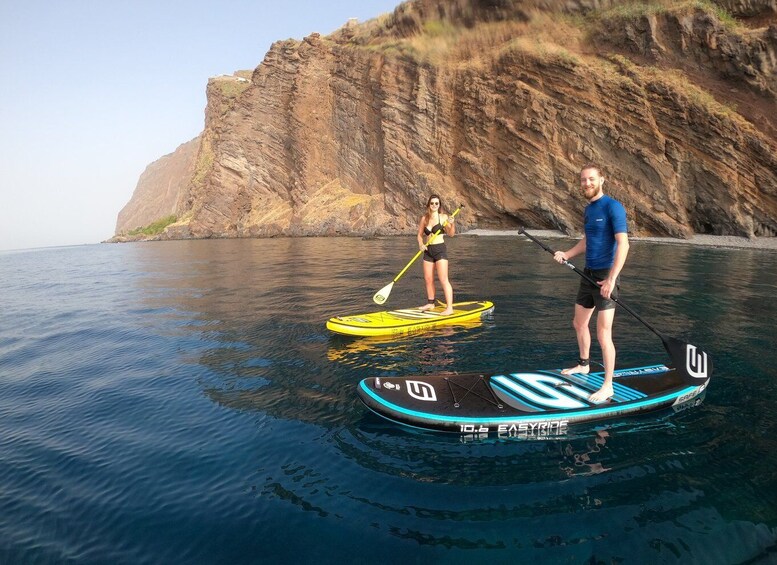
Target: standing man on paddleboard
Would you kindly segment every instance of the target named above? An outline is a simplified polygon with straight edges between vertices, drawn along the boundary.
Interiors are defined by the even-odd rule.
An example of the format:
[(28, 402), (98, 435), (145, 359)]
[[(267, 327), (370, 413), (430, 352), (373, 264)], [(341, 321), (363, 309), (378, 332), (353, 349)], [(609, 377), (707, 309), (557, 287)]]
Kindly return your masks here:
[[(443, 233), (451, 237), (455, 235), (454, 217), (442, 212), (443, 207), (439, 195), (433, 194), (428, 199), (425, 213), (420, 220), (417, 237), (420, 250), (424, 250), (423, 259), (423, 267), (426, 291), (428, 300), (426, 304), (420, 307), (421, 310), (429, 310), (435, 308), (435, 295), (434, 272), (436, 268), (438, 278), (442, 286), (446, 303), (446, 307), (440, 315), (449, 315), (453, 313), (453, 290), (448, 278), (448, 262), (447, 251)], [(430, 238), (424, 243), (424, 236)]]
[(580, 186), (588, 202), (584, 214), (584, 237), (567, 252), (557, 251), (553, 257), (559, 264), (585, 252), (585, 273), (598, 282), (596, 287), (585, 279), (581, 280), (576, 300), (573, 324), (576, 332), (580, 358), (576, 366), (563, 370), (562, 374), (581, 373), (586, 374), (590, 371), (589, 360), (591, 339), (589, 324), (595, 308), (597, 312), (597, 338), (602, 350), (605, 375), (603, 386), (589, 397), (590, 402), (601, 403), (613, 396), (613, 375), (615, 366), (616, 352), (612, 337), (612, 328), (616, 304), (611, 297), (618, 297), (619, 275), (625, 263), (629, 248), (626, 213), (621, 203), (603, 193), (604, 176), (600, 167), (595, 164), (587, 164), (580, 170)]

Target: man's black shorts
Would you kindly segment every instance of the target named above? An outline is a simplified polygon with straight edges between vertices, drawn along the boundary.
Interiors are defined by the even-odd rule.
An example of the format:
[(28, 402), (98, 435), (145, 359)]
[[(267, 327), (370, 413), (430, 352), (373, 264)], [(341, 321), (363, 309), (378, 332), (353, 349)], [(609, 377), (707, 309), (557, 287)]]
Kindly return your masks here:
[[(588, 309), (596, 307), (599, 310), (605, 310), (615, 308), (616, 304), (614, 300), (610, 299), (604, 299), (601, 295), (601, 286), (597, 284), (593, 284), (585, 278), (581, 278), (580, 284), (575, 303), (580, 305)], [(584, 271), (586, 275), (592, 278), (597, 282), (605, 279), (609, 274), (609, 269), (597, 270), (593, 270), (586, 268)], [(618, 277), (611, 296), (617, 298), (619, 295), (619, 288), (620, 278)]]

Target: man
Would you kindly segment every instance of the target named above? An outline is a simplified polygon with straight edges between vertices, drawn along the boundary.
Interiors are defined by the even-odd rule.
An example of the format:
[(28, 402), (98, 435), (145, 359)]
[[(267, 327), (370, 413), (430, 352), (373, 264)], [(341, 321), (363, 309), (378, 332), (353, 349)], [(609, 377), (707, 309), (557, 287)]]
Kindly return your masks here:
[(589, 397), (589, 402), (600, 403), (609, 400), (613, 395), (613, 378), (616, 354), (612, 338), (612, 329), (616, 303), (611, 299), (618, 296), (619, 275), (625, 263), (629, 248), (627, 232), (626, 212), (622, 204), (603, 193), (604, 178), (600, 167), (595, 164), (585, 164), (580, 173), (581, 190), (588, 201), (584, 214), (584, 237), (567, 252), (557, 251), (553, 257), (560, 264), (584, 252), (586, 258), (585, 273), (597, 282), (596, 287), (584, 278), (581, 282), (576, 300), (573, 324), (576, 333), (580, 357), (576, 366), (563, 370), (562, 374), (581, 373), (589, 373), (589, 356), (591, 340), (589, 325), (593, 312), (597, 310), (597, 338), (601, 347), (605, 374), (604, 382), (601, 388)]

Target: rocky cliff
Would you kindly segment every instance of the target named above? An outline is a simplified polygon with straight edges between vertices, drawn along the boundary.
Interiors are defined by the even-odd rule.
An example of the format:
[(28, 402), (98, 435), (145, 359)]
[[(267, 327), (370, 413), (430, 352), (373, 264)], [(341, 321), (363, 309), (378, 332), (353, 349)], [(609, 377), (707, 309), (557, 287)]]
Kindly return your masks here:
[(184, 193), (195, 169), (200, 143), (199, 137), (178, 147), (176, 151), (159, 159), (147, 167), (141, 176), (130, 201), (119, 213), (116, 226), (116, 233), (121, 234), (148, 225), (161, 218), (177, 214), (179, 209), (178, 203), (180, 195)]
[(525, 226), (579, 232), (583, 205), (577, 181), (580, 165), (587, 161), (602, 162), (608, 177), (607, 191), (625, 204), (634, 234), (685, 237), (698, 233), (756, 236), (777, 235), (777, 10), (774, 0), (666, 1), (647, 4), (586, 0), (410, 0), (388, 14), (362, 24), (348, 24), (331, 35), (276, 42), (254, 72), (209, 80), (205, 127), (201, 136), (148, 168), (117, 224), (117, 234), (170, 213), (171, 207), (178, 220), (155, 238), (247, 237), (285, 235), (365, 235), (413, 232), (429, 193), (438, 192), (450, 209), (460, 202), (468, 205), (459, 222), (460, 228)]

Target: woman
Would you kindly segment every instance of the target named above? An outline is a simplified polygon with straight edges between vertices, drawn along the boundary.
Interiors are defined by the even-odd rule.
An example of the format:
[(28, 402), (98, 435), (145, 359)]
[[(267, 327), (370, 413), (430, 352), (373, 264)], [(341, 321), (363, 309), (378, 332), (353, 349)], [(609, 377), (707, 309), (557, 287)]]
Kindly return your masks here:
[[(453, 238), (455, 234), (454, 218), (441, 212), (443, 208), (439, 195), (433, 195), (428, 198), (426, 212), (421, 218), (417, 234), (419, 249), (424, 250), (423, 265), (425, 283), (428, 301), (424, 306), (420, 307), (421, 310), (429, 310), (435, 307), (435, 295), (434, 272), (435, 268), (444, 292), (446, 307), (440, 314), (449, 315), (453, 313), (453, 290), (448, 278), (448, 262), (446, 246), (443, 233)], [(428, 238), (425, 243), (424, 237)]]

